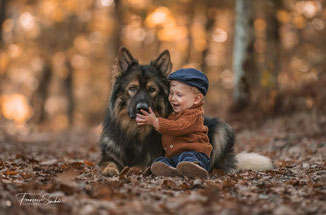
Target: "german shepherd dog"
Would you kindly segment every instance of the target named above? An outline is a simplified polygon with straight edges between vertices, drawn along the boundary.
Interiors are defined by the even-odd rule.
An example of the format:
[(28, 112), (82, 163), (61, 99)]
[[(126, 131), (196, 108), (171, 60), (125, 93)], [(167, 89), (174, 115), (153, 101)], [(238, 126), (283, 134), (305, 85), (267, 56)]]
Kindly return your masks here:
[[(126, 48), (121, 47), (117, 58), (116, 75), (113, 81), (113, 85), (100, 140), (101, 150), (101, 160), (99, 165), (103, 175), (110, 176), (118, 175), (123, 168), (127, 166), (141, 166), (148, 167), (157, 157), (164, 156), (164, 152), (161, 143), (161, 135), (150, 125), (137, 125), (135, 120), (136, 116), (142, 109), (146, 111), (151, 107), (156, 116), (165, 117), (173, 110), (168, 102), (169, 84), (167, 77), (170, 74), (172, 67), (169, 50), (165, 50), (155, 59), (149, 64), (145, 65), (141, 65)], [(251, 169), (262, 170), (271, 168), (271, 161), (266, 157), (253, 153), (241, 153), (235, 157), (233, 149), (235, 138), (234, 133), (231, 127), (223, 121), (217, 118), (211, 118), (205, 117), (204, 123), (209, 129), (208, 135), (213, 148), (210, 158), (210, 169), (218, 168), (226, 172), (238, 169)]]

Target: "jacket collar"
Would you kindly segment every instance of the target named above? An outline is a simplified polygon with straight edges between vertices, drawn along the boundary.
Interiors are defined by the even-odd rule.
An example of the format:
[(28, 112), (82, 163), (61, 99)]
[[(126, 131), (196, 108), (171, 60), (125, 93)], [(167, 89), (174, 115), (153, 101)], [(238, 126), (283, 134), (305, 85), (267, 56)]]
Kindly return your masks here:
[(190, 108), (193, 109), (203, 109), (204, 100), (203, 102), (203, 99), (200, 103), (196, 104), (195, 104)]

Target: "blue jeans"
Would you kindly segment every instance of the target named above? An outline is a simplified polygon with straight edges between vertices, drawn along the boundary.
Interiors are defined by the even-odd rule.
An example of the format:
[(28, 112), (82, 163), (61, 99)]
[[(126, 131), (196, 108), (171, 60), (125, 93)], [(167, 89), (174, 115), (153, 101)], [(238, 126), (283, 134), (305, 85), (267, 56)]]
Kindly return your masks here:
[(164, 157), (160, 157), (154, 160), (154, 162), (163, 162), (167, 164), (168, 166), (175, 167), (179, 164), (178, 163), (185, 161), (192, 162), (198, 162), (200, 166), (209, 171), (210, 162), (208, 157), (206, 154), (198, 152), (191, 151), (189, 152), (184, 152), (178, 155), (174, 156), (170, 158)]

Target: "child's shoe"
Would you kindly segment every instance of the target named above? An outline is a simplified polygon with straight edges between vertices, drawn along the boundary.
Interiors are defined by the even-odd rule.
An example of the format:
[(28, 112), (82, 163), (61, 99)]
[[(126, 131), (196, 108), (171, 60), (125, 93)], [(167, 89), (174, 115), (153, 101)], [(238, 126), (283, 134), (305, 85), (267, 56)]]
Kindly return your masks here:
[(151, 172), (156, 176), (166, 176), (171, 177), (180, 176), (177, 171), (176, 168), (168, 166), (166, 163), (162, 162), (154, 162), (151, 166)]
[(177, 166), (177, 172), (181, 175), (185, 176), (192, 179), (199, 178), (207, 178), (208, 176), (208, 171), (201, 167), (200, 165), (193, 162), (189, 162), (185, 161), (184, 162), (180, 162)]

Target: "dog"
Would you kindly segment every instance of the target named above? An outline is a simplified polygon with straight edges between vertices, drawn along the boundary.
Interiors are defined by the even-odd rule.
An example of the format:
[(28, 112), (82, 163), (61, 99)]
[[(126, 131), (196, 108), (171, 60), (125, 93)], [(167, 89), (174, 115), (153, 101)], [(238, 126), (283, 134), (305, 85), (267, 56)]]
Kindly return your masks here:
[[(146, 111), (151, 107), (156, 116), (165, 117), (173, 110), (168, 101), (169, 87), (169, 83), (167, 77), (171, 73), (172, 67), (170, 53), (167, 49), (161, 53), (153, 60), (148, 64), (139, 64), (137, 58), (136, 60), (127, 48), (121, 47), (118, 54), (112, 90), (103, 125), (103, 130), (99, 141), (101, 149), (101, 158), (99, 166), (103, 175), (108, 176), (117, 176), (124, 167), (139, 166), (148, 167), (158, 157), (164, 156), (164, 151), (161, 144), (161, 135), (151, 125), (146, 125), (138, 126), (135, 120), (136, 116), (142, 109)], [(227, 172), (234, 170), (241, 169), (264, 170), (272, 168), (272, 164), (270, 159), (261, 155), (253, 153), (241, 153), (234, 156), (234, 148), (235, 136), (231, 127), (222, 120), (215, 118), (211, 118), (204, 116), (204, 123), (209, 129), (208, 136), (213, 148), (210, 158), (210, 169), (217, 168)]]

